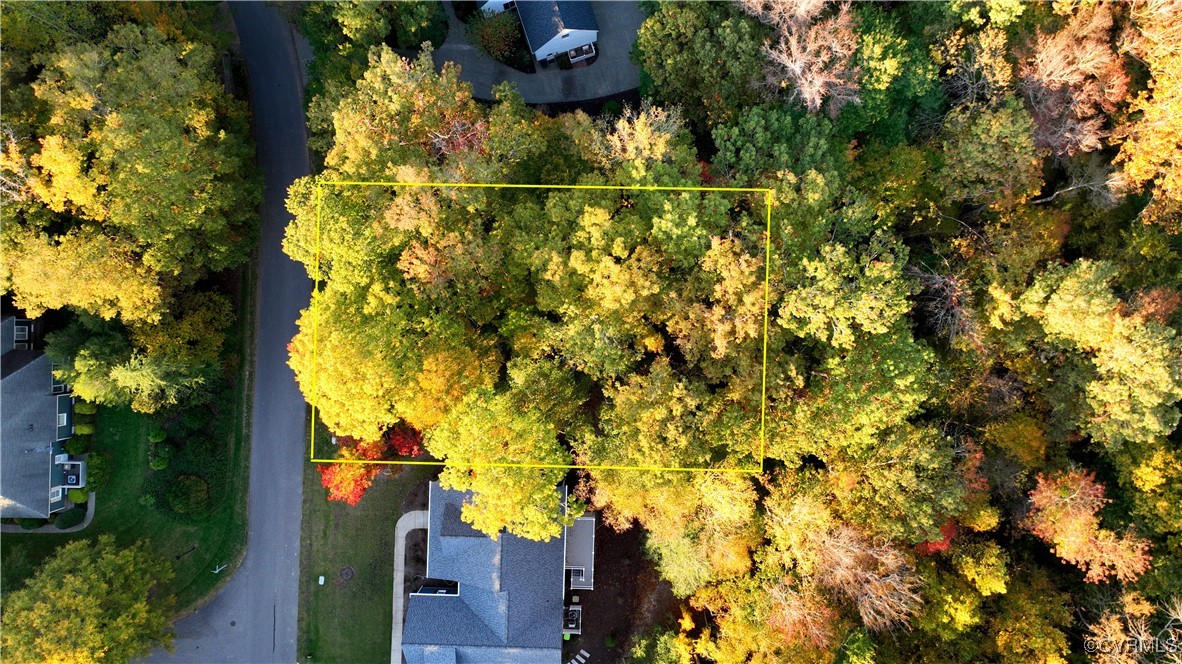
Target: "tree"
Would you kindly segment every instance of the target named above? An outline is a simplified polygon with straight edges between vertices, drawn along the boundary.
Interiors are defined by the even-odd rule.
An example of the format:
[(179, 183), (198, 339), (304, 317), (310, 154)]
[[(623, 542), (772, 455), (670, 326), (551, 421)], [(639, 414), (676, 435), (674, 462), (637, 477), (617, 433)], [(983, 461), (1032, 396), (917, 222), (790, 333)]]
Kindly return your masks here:
[(1131, 533), (1122, 536), (1100, 527), (1098, 512), (1105, 503), (1110, 502), (1104, 495), (1104, 486), (1096, 482), (1092, 473), (1072, 470), (1049, 476), (1039, 473), (1035, 489), (1030, 493), (1031, 511), (1027, 518), (1028, 526), (1033, 533), (1051, 545), (1055, 555), (1085, 571), (1085, 581), (1096, 583), (1106, 580), (1110, 576), (1125, 582), (1134, 581), (1149, 568), (1148, 541)]
[(715, 127), (712, 135), (718, 150), (713, 164), (725, 173), (734, 175), (739, 182), (759, 182), (763, 176), (781, 171), (789, 171), (801, 177), (810, 170), (826, 173), (836, 170), (843, 159), (830, 121), (823, 116), (809, 115), (776, 106), (760, 105), (749, 110), (736, 121)]
[(855, 9), (858, 43), (853, 65), (859, 71), (859, 103), (845, 105), (837, 122), (843, 137), (863, 131), (889, 147), (904, 142), (923, 119), (939, 112), (943, 99), (939, 85), (938, 69), (922, 40), (905, 33), (894, 13), (883, 12), (877, 5), (862, 3)]
[(1120, 142), (1120, 152), (1116, 158), (1125, 189), (1136, 192), (1150, 187), (1152, 199), (1140, 215), (1145, 222), (1159, 224), (1172, 233), (1181, 230), (1179, 211), (1182, 207), (1182, 158), (1177, 144), (1182, 132), (1182, 114), (1177, 110), (1182, 100), (1182, 51), (1176, 47), (1182, 37), (1182, 14), (1173, 0), (1150, 0), (1131, 4), (1131, 14), (1135, 30), (1128, 48), (1147, 65), (1153, 78), (1148, 87), (1131, 100), (1128, 121), (1117, 126), (1114, 138)]
[(328, 490), (327, 500), (343, 501), (350, 506), (357, 505), (382, 469), (380, 465), (363, 463), (383, 458), (386, 447), (384, 443), (369, 443), (346, 437), (339, 437), (336, 455), (339, 462), (331, 464), (317, 464), (317, 470), (321, 476), (322, 486)]
[(315, 306), (322, 307), (315, 334), (312, 330), (312, 310), (306, 310), (299, 321), (300, 330), (289, 346), (290, 364), (306, 398), (316, 404), (319, 416), (328, 428), (337, 434), (372, 440), (376, 438), (398, 419), (393, 404), (396, 381), (391, 374), (392, 361), (389, 356), (389, 350), (375, 343), (353, 325), (343, 325), (335, 313), (330, 290), (314, 296), (320, 299)]
[(1029, 662), (1041, 664), (1066, 664), (1069, 651), (1065, 629), (1072, 624), (1072, 612), (1067, 603), (1068, 596), (1058, 591), (1041, 568), (1033, 568), (1030, 572), (1017, 579), (1008, 592), (1001, 596), (998, 607), (987, 627), (1000, 661), (1009, 664)]
[(1035, 145), (1059, 155), (1068, 155), (1100, 149), (1104, 136), (1105, 114), (1111, 114), (1125, 97), (1128, 79), (1118, 56), (1111, 46), (1108, 35), (1113, 23), (1112, 10), (1107, 4), (1078, 8), (1062, 29), (1052, 34), (1039, 31), (1033, 44), (1028, 47), (1030, 54), (1018, 67), (1019, 86), (1029, 105), (1036, 124)]
[(902, 277), (902, 265), (906, 260), (906, 247), (881, 235), (876, 235), (855, 254), (839, 243), (820, 247), (820, 257), (802, 257), (800, 269), (802, 273), (798, 278), (786, 278), (784, 282), (797, 284), (786, 291), (776, 313), (776, 322), (796, 335), (813, 337), (836, 348), (851, 348), (857, 333), (881, 334), (887, 332), (911, 306), (907, 299), (910, 287)]
[(852, 523), (861, 524), (879, 534), (913, 543), (938, 537), (942, 524), (964, 508), (965, 487), (962, 479), (954, 467), (952, 442), (931, 427), (905, 424), (886, 431), (867, 449), (851, 447), (820, 451), (832, 474), (832, 492), (835, 499), (834, 510)]
[(1086, 408), (1079, 413), (1077, 425), (1110, 448), (1116, 448), (1126, 441), (1144, 443), (1169, 435), (1180, 419), (1176, 403), (1182, 396), (1182, 344), (1174, 330), (1158, 323), (1122, 313), (1124, 306), (1113, 293), (1111, 285), (1117, 276), (1116, 267), (1111, 263), (1081, 259), (1067, 267), (1053, 266), (1040, 275), (1019, 301), (1022, 312), (1039, 322), (1050, 344), (1077, 352), (1079, 364), (1067, 367), (1073, 383), (1080, 384), (1085, 392)]
[(918, 413), (933, 388), (933, 352), (921, 342), (916, 342), (905, 327), (898, 324), (887, 333), (858, 337), (849, 351), (830, 350), (810, 375), (807, 390), (789, 402), (777, 402), (769, 408), (768, 455), (795, 464), (805, 454), (820, 454), (823, 458), (833, 454), (870, 451), (877, 443), (880, 433), (902, 424)]
[(1034, 124), (1028, 112), (1013, 98), (1005, 105), (993, 110), (976, 106), (963, 107), (952, 112), (945, 119), (943, 147), (945, 160), (941, 175), (948, 198), (988, 205), (996, 210), (1019, 205), (1037, 194), (1042, 185), (1040, 156), (1033, 139)]
[(205, 269), (218, 270), (237, 264), (247, 255), (253, 233), (253, 208), (260, 194), (248, 161), (252, 150), (242, 138), (244, 110), (226, 97), (214, 78), (214, 52), (208, 45), (172, 42), (155, 29), (126, 24), (114, 28), (101, 43), (68, 45), (52, 57), (33, 89), (50, 110), (39, 151), (31, 160), (35, 170), (29, 182), (34, 195), (54, 211), (68, 211), (102, 225), (110, 235), (122, 236), (145, 267), (193, 283)]
[[(444, 488), (474, 492), (461, 511), (464, 521), (495, 538), (503, 531), (528, 539), (546, 541), (561, 534), (563, 526), (570, 526), (583, 510), (578, 500), (571, 500), (564, 512), (557, 487), (564, 474), (563, 470), (543, 466), (570, 465), (570, 458), (559, 444), (555, 427), (533, 408), (518, 408), (522, 400), (509, 393), (495, 393), (488, 389), (479, 389), (471, 393), (426, 436), (426, 446), (433, 456), (449, 463), (438, 480)], [(496, 464), (528, 464), (536, 467), (503, 467)]]
[[(813, 23), (801, 16), (762, 13), (763, 20), (773, 19), (775, 42), (764, 45), (764, 54), (767, 60), (765, 87), (774, 97), (788, 90), (787, 97), (791, 102), (800, 103), (811, 113), (818, 113), (823, 106), (831, 117), (836, 117), (845, 104), (860, 102), (859, 68), (854, 59), (857, 48), (857, 35), (854, 29), (854, 16), (850, 9), (850, 2), (840, 4), (835, 15)], [(755, 3), (744, 3), (745, 8)]]
[(743, 15), (727, 3), (658, 3), (642, 25), (637, 38), (634, 55), (644, 74), (648, 94), (661, 104), (681, 107), (694, 127), (705, 127), (733, 120), (741, 109), (754, 103), (759, 97), (757, 87), (762, 67), (762, 55), (750, 45), (761, 43), (767, 31), (758, 22)]
[(133, 243), (123, 238), (113, 238), (94, 225), (50, 238), (15, 226), (7, 234), (4, 251), (16, 304), (30, 316), (37, 317), (47, 310), (70, 307), (109, 319), (118, 317), (125, 321), (158, 322), (165, 307), (166, 296), (159, 274), (135, 258)]
[(988, 107), (996, 107), (1002, 104), (1011, 92), (1014, 76), (1014, 69), (1008, 58), (1008, 40), (1005, 31), (993, 26), (966, 35), (963, 30), (956, 30), (932, 49), (936, 63), (950, 71), (944, 81), (944, 86), (956, 107), (983, 104)]
[(831, 594), (852, 603), (867, 629), (874, 631), (890, 630), (905, 625), (918, 611), (922, 603), (918, 592), (920, 584), (913, 565), (904, 553), (887, 541), (872, 537), (861, 529), (837, 519), (819, 493), (820, 486), (814, 477), (798, 479), (780, 474), (769, 486), (770, 494), (765, 501), (767, 529), (771, 550), (764, 560), (764, 565), (779, 563), (816, 583)]
[(470, 86), (460, 81), (457, 68), (450, 64), (437, 74), (428, 48), (412, 61), (406, 60), (383, 45), (371, 50), (368, 67), (354, 89), (342, 98), (333, 114), (334, 142), (325, 159), (326, 166), (353, 178), (388, 180), (404, 165), (424, 166), (451, 159), (454, 167), (462, 170), (462, 156), (480, 150), (487, 133), (487, 124), (480, 109), (472, 99)]
[(7, 659), (16, 662), (68, 661), (73, 662), (125, 662), (147, 656), (158, 645), (171, 649), (172, 634), (169, 630), (172, 598), (160, 590), (173, 576), (171, 565), (150, 553), (144, 541), (128, 546), (117, 546), (113, 536), (103, 535), (97, 541), (79, 540), (61, 546), (50, 559), (41, 564), (36, 574), (19, 590), (9, 592), (4, 601), (5, 628), (0, 638)]

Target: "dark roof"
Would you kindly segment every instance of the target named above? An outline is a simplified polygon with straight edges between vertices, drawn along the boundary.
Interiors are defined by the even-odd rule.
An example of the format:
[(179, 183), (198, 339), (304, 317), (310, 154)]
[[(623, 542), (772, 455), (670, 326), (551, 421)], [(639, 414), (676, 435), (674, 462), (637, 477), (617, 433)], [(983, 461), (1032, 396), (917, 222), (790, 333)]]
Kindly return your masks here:
[(599, 28), (590, 2), (581, 0), (522, 0), (515, 3), (528, 43), (532, 51), (536, 51), (559, 34), (565, 29), (598, 30)]
[(403, 651), (409, 664), (444, 662), (516, 663), (561, 662), (564, 546), (562, 537), (541, 543), (504, 533), (496, 540), (484, 535), (474, 536), (472, 528), (460, 520), (462, 504), (471, 494), (445, 490), (433, 481), (430, 486), (430, 517), (428, 529), (427, 577), (458, 581), (458, 595), (412, 595), (409, 600), (403, 635)]
[(52, 363), (50, 358), (36, 351), (14, 351), (4, 354), (0, 361), (4, 365), (0, 382), (0, 518), (48, 518), (50, 509), (49, 496), (53, 449), (57, 436), (57, 399), (52, 393)]

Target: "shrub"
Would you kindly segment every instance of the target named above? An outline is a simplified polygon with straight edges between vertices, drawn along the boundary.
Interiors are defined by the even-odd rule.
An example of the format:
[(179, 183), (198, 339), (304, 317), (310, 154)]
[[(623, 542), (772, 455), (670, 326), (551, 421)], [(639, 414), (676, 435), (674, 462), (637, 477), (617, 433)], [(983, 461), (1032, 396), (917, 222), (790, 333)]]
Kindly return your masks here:
[(150, 431), (148, 435), (148, 441), (151, 443), (160, 443), (167, 439), (167, 433), (161, 428), (157, 426)]
[(22, 518), (18, 520), (18, 522), (21, 528), (27, 530), (32, 530), (45, 525), (49, 522), (45, 519), (29, 518)]
[(171, 460), (175, 451), (174, 447), (170, 445), (158, 444), (154, 444), (150, 447), (149, 454), (149, 467), (153, 470), (159, 471), (168, 468)]
[(95, 415), (98, 410), (98, 405), (85, 401), (80, 400), (75, 402), (74, 407), (74, 411), (76, 415)]
[(469, 41), (483, 50), (496, 60), (503, 61), (513, 56), (516, 50), (516, 44), (520, 30), (515, 12), (504, 11), (496, 14), (491, 14), (483, 12), (478, 13), (468, 25), (466, 31)]
[(64, 530), (79, 525), (84, 521), (86, 514), (86, 510), (82, 508), (74, 508), (58, 514), (54, 522), (55, 527)]
[(167, 499), (169, 507), (176, 513), (194, 516), (201, 516), (208, 513), (210, 504), (209, 485), (204, 478), (193, 475), (182, 475), (177, 478), (167, 492)]
[(397, 455), (405, 457), (416, 457), (422, 454), (422, 436), (417, 430), (405, 425), (398, 425), (388, 431), (386, 435), (386, 443)]
[(63, 446), (66, 453), (73, 455), (80, 455), (85, 453), (89, 448), (93, 436), (85, 435), (75, 435), (66, 441)]
[(88, 414), (75, 412), (73, 420), (76, 427), (79, 424), (94, 424), (96, 420), (96, 416), (93, 414)]
[(613, 117), (617, 117), (621, 114), (623, 109), (620, 102), (613, 100), (609, 100), (603, 104), (600, 115), (611, 118)]
[(139, 504), (145, 507), (155, 507), (156, 503), (156, 497), (150, 494), (146, 494), (141, 496), (138, 500)]
[(87, 484), (87, 488), (92, 491), (96, 491), (100, 490), (106, 486), (110, 479), (111, 473), (111, 454), (107, 451), (103, 450), (92, 453), (87, 459), (87, 470), (86, 474)]
[(93, 435), (96, 429), (94, 423), (77, 423), (76, 421), (74, 428), (75, 434), (88, 435)]
[(67, 496), (68, 500), (76, 505), (83, 505), (87, 503), (89, 494), (88, 490), (84, 488), (72, 488), (67, 491)]

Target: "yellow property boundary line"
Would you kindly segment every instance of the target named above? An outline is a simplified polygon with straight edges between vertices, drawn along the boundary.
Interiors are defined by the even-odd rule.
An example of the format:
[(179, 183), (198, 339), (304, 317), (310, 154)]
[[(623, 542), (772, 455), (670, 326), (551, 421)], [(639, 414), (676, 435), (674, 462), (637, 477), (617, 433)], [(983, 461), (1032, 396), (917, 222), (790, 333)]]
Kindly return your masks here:
[(548, 185), (473, 183), (326, 181), (316, 183), (316, 229), (315, 234), (314, 287), (323, 282), (320, 267), (322, 193), (325, 186), (402, 187), (535, 189), (564, 190), (673, 191), (696, 192), (763, 193), (766, 205), (765, 228), (765, 269), (759, 443), (759, 468), (700, 468), (518, 463), (477, 463), (467, 464), (450, 461), (423, 461), (318, 459), (315, 455), (316, 396), (318, 392), (317, 374), (318, 308), (314, 297), (312, 301), (312, 399), (309, 429), (309, 461), (313, 463), (335, 464), (409, 465), (472, 468), (513, 468), (623, 470), (701, 472), (724, 472), (754, 474), (763, 473), (766, 442), (767, 370), (770, 276), (772, 188), (686, 187), (640, 185)]

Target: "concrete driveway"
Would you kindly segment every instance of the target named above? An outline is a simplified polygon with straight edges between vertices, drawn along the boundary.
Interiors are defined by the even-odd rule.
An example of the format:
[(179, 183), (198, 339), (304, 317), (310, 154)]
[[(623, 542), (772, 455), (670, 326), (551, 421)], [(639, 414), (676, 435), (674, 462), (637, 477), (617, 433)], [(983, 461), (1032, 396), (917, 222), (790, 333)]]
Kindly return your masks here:
[(394, 564), (391, 646), (391, 664), (403, 664), (401, 647), (406, 601), (404, 594), (405, 563), (407, 534), (412, 530), (429, 528), (429, 513), (426, 509), (405, 513), (396, 523), (396, 532)]
[(580, 101), (615, 95), (639, 87), (639, 69), (628, 57), (644, 18), (634, 2), (611, 1), (591, 2), (599, 28), (598, 57), (590, 66), (561, 71), (555, 64), (544, 69), (539, 67), (536, 74), (523, 73), (493, 60), (482, 51), (469, 43), (464, 33), (465, 25), (456, 18), (450, 2), (445, 2), (450, 26), (447, 39), (434, 54), (435, 65), (440, 68), (446, 60), (460, 64), (460, 78), (472, 85), (474, 97), (492, 100), (492, 87), (504, 81), (513, 81), (526, 102), (536, 104)]
[(310, 173), (299, 67), (289, 26), (272, 5), (260, 3), (231, 3), (248, 70), (257, 143), (257, 157), (265, 178), (258, 257), (258, 280), (247, 552), (243, 562), (225, 588), (208, 604), (176, 625), (175, 656), (157, 650), (148, 661), (217, 663), (228, 662), (296, 662), (299, 554), (306, 421), (305, 403), (287, 363), (287, 344), (296, 332), (296, 317), (309, 301), (311, 285), (303, 267), (283, 254), (280, 243), (290, 218), (284, 203), (287, 189), (294, 179)]

